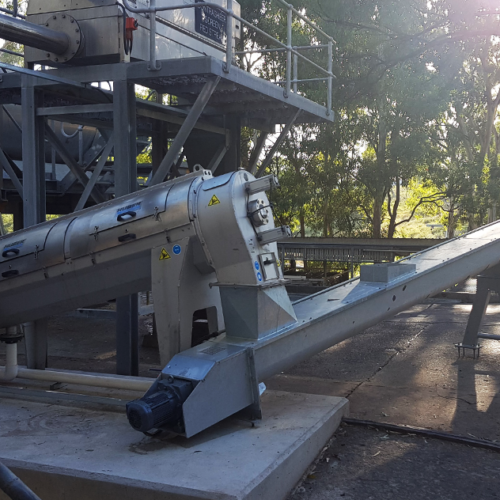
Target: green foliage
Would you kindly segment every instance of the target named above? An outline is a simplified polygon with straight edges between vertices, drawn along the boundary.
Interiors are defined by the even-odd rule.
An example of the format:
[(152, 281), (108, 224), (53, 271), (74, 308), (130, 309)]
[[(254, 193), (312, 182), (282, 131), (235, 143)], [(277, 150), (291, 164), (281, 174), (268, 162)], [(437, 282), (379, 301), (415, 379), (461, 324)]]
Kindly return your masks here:
[[(357, 0), (293, 0), (294, 6), (304, 12), (336, 40), (333, 63), (336, 80), (333, 100), (337, 118), (334, 125), (300, 126), (290, 136), (271, 170), (280, 177), (284, 189), (273, 195), (278, 220), (293, 225), (295, 233), (346, 236), (369, 235), (377, 236), (420, 235), (431, 238), (433, 233), (427, 224), (441, 224), (451, 235), (487, 222), (491, 207), (500, 204), (500, 124), (497, 117), (500, 100), (500, 43), (497, 37), (498, 13), (493, 7), (466, 0), (414, 0), (410, 2), (383, 0), (372, 2)], [(286, 41), (285, 11), (276, 2), (247, 0), (242, 2), (244, 14), (281, 41)], [(283, 80), (285, 73), (285, 53), (276, 56), (269, 54), (243, 62), (245, 68), (256, 67), (266, 78)], [(294, 45), (318, 43), (308, 26), (295, 22), (293, 26)], [(325, 84), (300, 84), (299, 91), (305, 96), (320, 102), (324, 98)], [(248, 33), (243, 43), (246, 48), (269, 47), (270, 43), (259, 35)], [(299, 69), (300, 78), (317, 76), (301, 62)], [(313, 51), (319, 65), (324, 60), (324, 53)]]

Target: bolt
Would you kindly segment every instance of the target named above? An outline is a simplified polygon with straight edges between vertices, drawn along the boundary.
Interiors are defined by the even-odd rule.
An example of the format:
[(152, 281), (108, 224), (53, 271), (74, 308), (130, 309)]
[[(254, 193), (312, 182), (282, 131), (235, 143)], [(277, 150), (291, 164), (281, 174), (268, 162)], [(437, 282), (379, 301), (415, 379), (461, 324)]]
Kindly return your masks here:
[(79, 45), (80, 43), (79, 39), (78, 41), (77, 39), (76, 44)]
[(69, 59), (66, 57), (63, 59), (66, 61)]
[(70, 19), (72, 20), (69, 22), (74, 23), (75, 22), (74, 19)]
[(48, 21), (45, 25), (47, 28), (49, 25)]
[(74, 51), (73, 50), (72, 55), (75, 55), (77, 53)]
[(54, 14), (53, 19), (56, 20), (57, 18), (56, 14), (55, 16)]
[(56, 61), (54, 62), (58, 62), (58, 58), (53, 59)]
[(50, 53), (47, 53), (46, 56), (48, 58), (50, 58)]
[(80, 30), (78, 28), (74, 30), (76, 31), (74, 32), (79, 33)]
[(63, 14), (62, 17), (64, 20), (66, 17), (66, 15)]

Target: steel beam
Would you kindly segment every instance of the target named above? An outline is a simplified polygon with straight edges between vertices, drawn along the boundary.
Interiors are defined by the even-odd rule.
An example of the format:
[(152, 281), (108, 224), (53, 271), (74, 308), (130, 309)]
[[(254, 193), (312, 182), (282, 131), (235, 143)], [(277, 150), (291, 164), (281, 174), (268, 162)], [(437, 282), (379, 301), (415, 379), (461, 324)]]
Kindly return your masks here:
[(170, 171), (174, 162), (180, 153), (189, 135), (192, 131), (202, 113), (209, 101), (219, 82), (221, 77), (208, 79), (198, 97), (181, 127), (169, 150), (152, 178), (150, 185), (155, 185), (163, 182)]
[(76, 105), (62, 106), (42, 107), (37, 110), (37, 116), (61, 116), (75, 114), (73, 115), (90, 113), (113, 112), (113, 103), (96, 103), (98, 104)]
[(23, 187), (19, 179), (15, 174), (14, 170), (11, 165), (4, 153), (0, 147), (0, 163), (8, 175), (21, 198), (23, 198)]
[(22, 100), (22, 121), (23, 125), (22, 144), (23, 168), (23, 178), (24, 226), (28, 227), (44, 221), (46, 216), (45, 206), (46, 202), (45, 185), (44, 142), (44, 120), (36, 116), (36, 109), (38, 104), (36, 92), (31, 77), (24, 76), (21, 90)]
[(90, 179), (83, 192), (75, 208), (75, 212), (76, 211), (83, 209), (92, 191), (95, 186), (98, 179), (101, 174), (103, 168), (114, 146), (114, 140), (112, 135), (105, 147), (97, 164), (95, 167)]
[[(22, 138), (23, 174), (23, 213), (24, 227), (32, 226), (42, 222), (46, 219), (46, 192), (45, 179), (44, 120), (36, 115), (39, 97), (36, 92), (33, 78), (23, 74), (21, 91), (22, 105), (22, 125), (23, 129)], [(44, 324), (39, 322), (25, 324), (26, 358), (27, 368), (42, 369), (46, 368), (47, 352), (47, 332)]]
[[(136, 159), (137, 153), (136, 138), (136, 107), (135, 86), (125, 80), (113, 81), (114, 134), (115, 152), (115, 196), (119, 197), (128, 194), (137, 190), (137, 164)], [(116, 327), (117, 351), (116, 372), (121, 375), (138, 375), (138, 294), (117, 298), (116, 302), (117, 318)]]
[(226, 142), (222, 144), (216, 152), (209, 164), (207, 168), (207, 170), (209, 170), (213, 173), (215, 173), (218, 167), (224, 158), (229, 149), (228, 145), (226, 140)]
[(249, 172), (253, 175), (257, 174), (258, 162), (268, 137), (269, 133), (264, 131), (260, 133), (250, 157), (249, 166)]

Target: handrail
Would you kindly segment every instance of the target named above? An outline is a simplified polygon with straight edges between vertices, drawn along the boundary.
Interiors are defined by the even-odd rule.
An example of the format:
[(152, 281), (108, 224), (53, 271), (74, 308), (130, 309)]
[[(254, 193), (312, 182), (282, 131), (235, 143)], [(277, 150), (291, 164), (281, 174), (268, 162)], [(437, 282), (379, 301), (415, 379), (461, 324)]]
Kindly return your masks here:
[(14, 17), (18, 17), (22, 19), (26, 19), (24, 18), (27, 17), (19, 13), (18, 2), (18, 0), (13, 0), (13, 8), (11, 9), (0, 7), (0, 12), (1, 12), (12, 15)]
[[(208, 7), (213, 8), (225, 13), (227, 17), (226, 63), (224, 69), (227, 74), (230, 70), (234, 55), (239, 55), (259, 53), (286, 52), (287, 57), (284, 95), (287, 99), (292, 92), (292, 84), (294, 93), (298, 92), (297, 84), (312, 81), (317, 81), (321, 79), (310, 79), (298, 80), (297, 73), (298, 59), (301, 59), (324, 75), (328, 84), (326, 113), (328, 117), (331, 113), (332, 102), (333, 79), (337, 77), (333, 73), (333, 49), (334, 39), (292, 6), (283, 0), (276, 0), (287, 8), (287, 43), (285, 44), (234, 13), (232, 9), (232, 0), (227, 0), (228, 9), (212, 2), (196, 2), (179, 5), (161, 6), (156, 6), (156, 0), (150, 0), (150, 7), (137, 7), (131, 4), (129, 0), (122, 0), (125, 8), (131, 12), (149, 14), (150, 22), (150, 60), (149, 69), (154, 71), (160, 69), (159, 65), (156, 59), (156, 13), (159, 12)], [(232, 41), (234, 19), (248, 27), (277, 45), (278, 49), (263, 49), (259, 51), (234, 51)], [(294, 14), (328, 40), (326, 44), (312, 45), (308, 47), (294, 47), (292, 38), (293, 34), (292, 26)], [(328, 48), (328, 61), (326, 69), (316, 63), (300, 52), (302, 50), (320, 50)]]

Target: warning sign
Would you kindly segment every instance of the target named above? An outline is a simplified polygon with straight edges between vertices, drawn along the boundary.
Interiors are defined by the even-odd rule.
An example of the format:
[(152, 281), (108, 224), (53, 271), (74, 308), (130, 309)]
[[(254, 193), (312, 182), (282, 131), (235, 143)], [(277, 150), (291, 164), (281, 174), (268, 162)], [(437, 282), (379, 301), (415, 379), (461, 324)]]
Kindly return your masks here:
[(208, 205), (209, 207), (214, 206), (220, 204), (220, 201), (216, 195), (213, 195)]
[(162, 261), (162, 260), (166, 260), (171, 259), (171, 257), (170, 255), (164, 247), (161, 252), (159, 260)]

